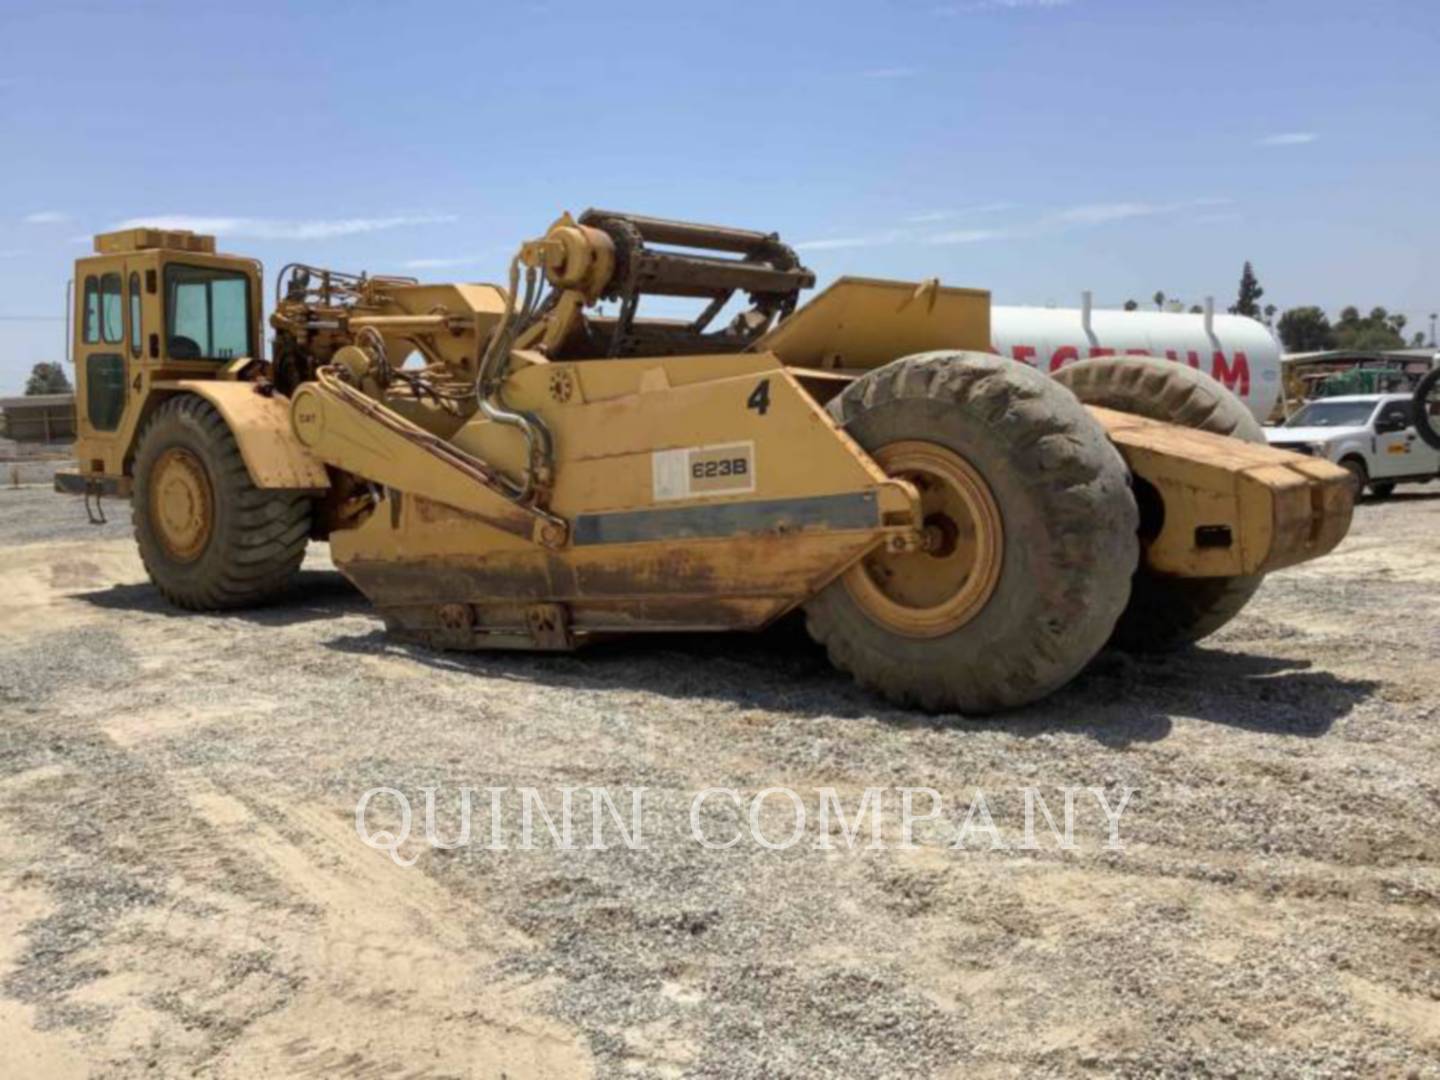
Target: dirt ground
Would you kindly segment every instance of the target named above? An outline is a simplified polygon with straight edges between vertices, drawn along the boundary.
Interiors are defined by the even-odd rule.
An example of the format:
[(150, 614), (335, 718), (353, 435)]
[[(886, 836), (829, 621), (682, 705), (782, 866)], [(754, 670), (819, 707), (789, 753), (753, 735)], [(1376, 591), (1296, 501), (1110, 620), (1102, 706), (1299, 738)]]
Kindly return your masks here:
[[(692, 637), (620, 644), (569, 657), (434, 654), (393, 644), (317, 546), (286, 603), (229, 617), (177, 616), (145, 581), (121, 505), (96, 529), (33, 468), (0, 493), (0, 1068), (4, 1076), (394, 1077), (1097, 1075), (1438, 1076), (1440, 1061), (1440, 494), (1420, 488), (1359, 507), (1351, 538), (1330, 558), (1272, 576), (1246, 613), (1204, 646), (1161, 660), (1104, 654), (1074, 686), (1026, 712), (983, 723), (895, 711), (855, 688), (789, 625), (759, 637)], [(628, 810), (627, 788), (643, 788), (642, 844), (589, 849), (590, 818), (570, 848), (545, 831), (524, 850), (516, 805), (525, 786), (555, 811), (563, 788), (603, 788)], [(390, 786), (423, 807), (423, 787), (438, 788), (440, 837), (455, 838), (461, 785), (478, 790), (472, 843), (444, 850), (412, 835), (393, 858), (360, 842), (355, 809), (364, 791)], [(772, 851), (722, 799), (705, 802), (696, 821), (727, 849), (697, 843), (689, 815), (697, 791), (793, 789), (808, 813), (800, 842)], [(1113, 806), (1131, 788), (1114, 851), (1096, 799), (1080, 794), (1071, 850), (1040, 825), (1035, 850), (1022, 849), (1024, 788), (1038, 789), (1058, 817), (1065, 786), (1100, 789)], [(852, 814), (865, 788), (881, 788), (881, 844), (848, 848), (815, 825), (823, 788), (834, 788)], [(904, 847), (900, 788), (940, 792), (943, 816), (922, 819)], [(977, 788), (985, 793), (996, 831), (957, 849), (952, 841)], [(761, 835), (784, 838), (796, 818), (784, 794), (760, 802)], [(366, 827), (401, 828), (398, 802), (377, 800)], [(485, 787), (505, 788), (500, 819), (487, 817)]]

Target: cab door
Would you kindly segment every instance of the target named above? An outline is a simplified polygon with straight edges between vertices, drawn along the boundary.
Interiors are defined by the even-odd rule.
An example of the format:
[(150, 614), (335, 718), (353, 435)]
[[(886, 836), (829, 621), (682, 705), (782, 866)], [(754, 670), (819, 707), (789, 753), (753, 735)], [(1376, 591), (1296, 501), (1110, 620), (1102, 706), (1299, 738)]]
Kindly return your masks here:
[(1372, 478), (1381, 479), (1433, 474), (1440, 469), (1440, 455), (1420, 439), (1413, 423), (1413, 402), (1406, 400), (1385, 402), (1376, 413), (1373, 427), (1375, 434), (1375, 459), (1370, 470)]
[(118, 475), (124, 448), (120, 440), (127, 416), (129, 374), (125, 289), (126, 275), (125, 259), (117, 256), (82, 260), (76, 284), (75, 336), (76, 398), (78, 443), (77, 452), (82, 471)]

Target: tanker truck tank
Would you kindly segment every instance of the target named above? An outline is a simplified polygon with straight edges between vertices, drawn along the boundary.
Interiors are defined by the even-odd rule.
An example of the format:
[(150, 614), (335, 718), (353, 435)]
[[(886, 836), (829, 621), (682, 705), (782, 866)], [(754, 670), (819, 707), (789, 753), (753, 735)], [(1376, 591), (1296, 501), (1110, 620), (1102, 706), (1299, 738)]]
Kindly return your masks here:
[(1238, 396), (1261, 423), (1269, 418), (1280, 394), (1280, 345), (1267, 328), (1256, 320), (1236, 315), (1103, 310), (1084, 307), (1067, 309), (995, 305), (990, 311), (994, 351), (1050, 373), (1078, 359), (1123, 353), (1146, 354), (1181, 362), (1212, 376)]

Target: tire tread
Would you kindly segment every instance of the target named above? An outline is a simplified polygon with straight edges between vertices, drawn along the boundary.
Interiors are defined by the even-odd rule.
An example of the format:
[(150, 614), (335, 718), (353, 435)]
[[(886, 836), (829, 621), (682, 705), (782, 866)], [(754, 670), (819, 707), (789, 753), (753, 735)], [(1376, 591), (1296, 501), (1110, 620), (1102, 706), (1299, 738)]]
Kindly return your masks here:
[[(253, 483), (232, 431), (212, 404), (195, 394), (183, 394), (165, 401), (148, 420), (137, 442), (132, 520), (142, 560), (151, 580), (168, 601), (186, 610), (205, 611), (257, 606), (273, 599), (288, 587), (303, 559), (311, 530), (313, 499), (304, 492), (258, 488)], [(215, 530), (205, 551), (191, 564), (178, 564), (169, 559), (148, 525), (149, 470), (164, 448), (181, 445), (200, 458), (209, 475), (215, 504)]]

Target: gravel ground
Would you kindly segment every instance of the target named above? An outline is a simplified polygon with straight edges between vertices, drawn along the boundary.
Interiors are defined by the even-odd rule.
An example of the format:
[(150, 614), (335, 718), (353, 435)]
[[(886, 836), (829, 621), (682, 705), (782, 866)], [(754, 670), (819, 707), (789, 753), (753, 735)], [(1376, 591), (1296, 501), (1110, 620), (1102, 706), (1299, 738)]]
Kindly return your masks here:
[[(434, 654), (389, 643), (377, 620), (330, 566), (323, 548), (283, 605), (228, 617), (179, 616), (147, 584), (128, 537), (127, 512), (109, 503), (111, 524), (89, 527), (78, 504), (33, 485), (0, 488), (0, 1049), (14, 1076), (1440, 1076), (1440, 496), (1417, 489), (1365, 504), (1343, 549), (1324, 560), (1272, 576), (1251, 607), (1205, 646), (1157, 661), (1105, 654), (1074, 685), (1040, 705), (989, 723), (897, 711), (856, 690), (793, 625), (757, 637), (700, 636), (614, 644), (575, 657)], [(807, 815), (798, 844), (770, 850), (722, 796), (703, 804), (698, 823), (714, 839), (741, 838), (711, 850), (690, 834), (696, 792), (788, 788)], [(356, 804), (372, 788), (398, 789), (415, 807), (412, 836), (392, 857), (360, 843)], [(1075, 847), (1065, 850), (1040, 819), (1033, 849), (1022, 848), (1025, 788), (1038, 789), (1058, 821), (1066, 787), (1095, 789), (1114, 807), (1132, 791), (1108, 848), (1109, 829), (1093, 790), (1075, 798)], [(831, 788), (850, 815), (867, 789), (881, 789), (878, 847), (818, 825), (819, 789)], [(520, 788), (532, 788), (559, 825), (562, 788), (576, 788), (576, 842), (568, 849), (538, 823), (531, 850), (522, 849)], [(641, 787), (641, 843), (627, 848), (606, 815), (607, 847), (592, 850), (587, 789), (603, 788), (625, 812)], [(470, 844), (446, 850), (423, 842), (423, 787), (437, 788), (439, 837), (457, 837), (459, 787), (476, 788)], [(762, 802), (755, 820), (771, 844), (790, 832), (795, 809), (782, 792)], [(984, 791), (995, 829), (952, 845), (976, 790)], [(398, 803), (372, 801), (366, 824), (400, 829)], [(905, 845), (901, 788), (930, 788), (913, 796), (913, 845)], [(494, 845), (488, 788), (504, 788)]]

